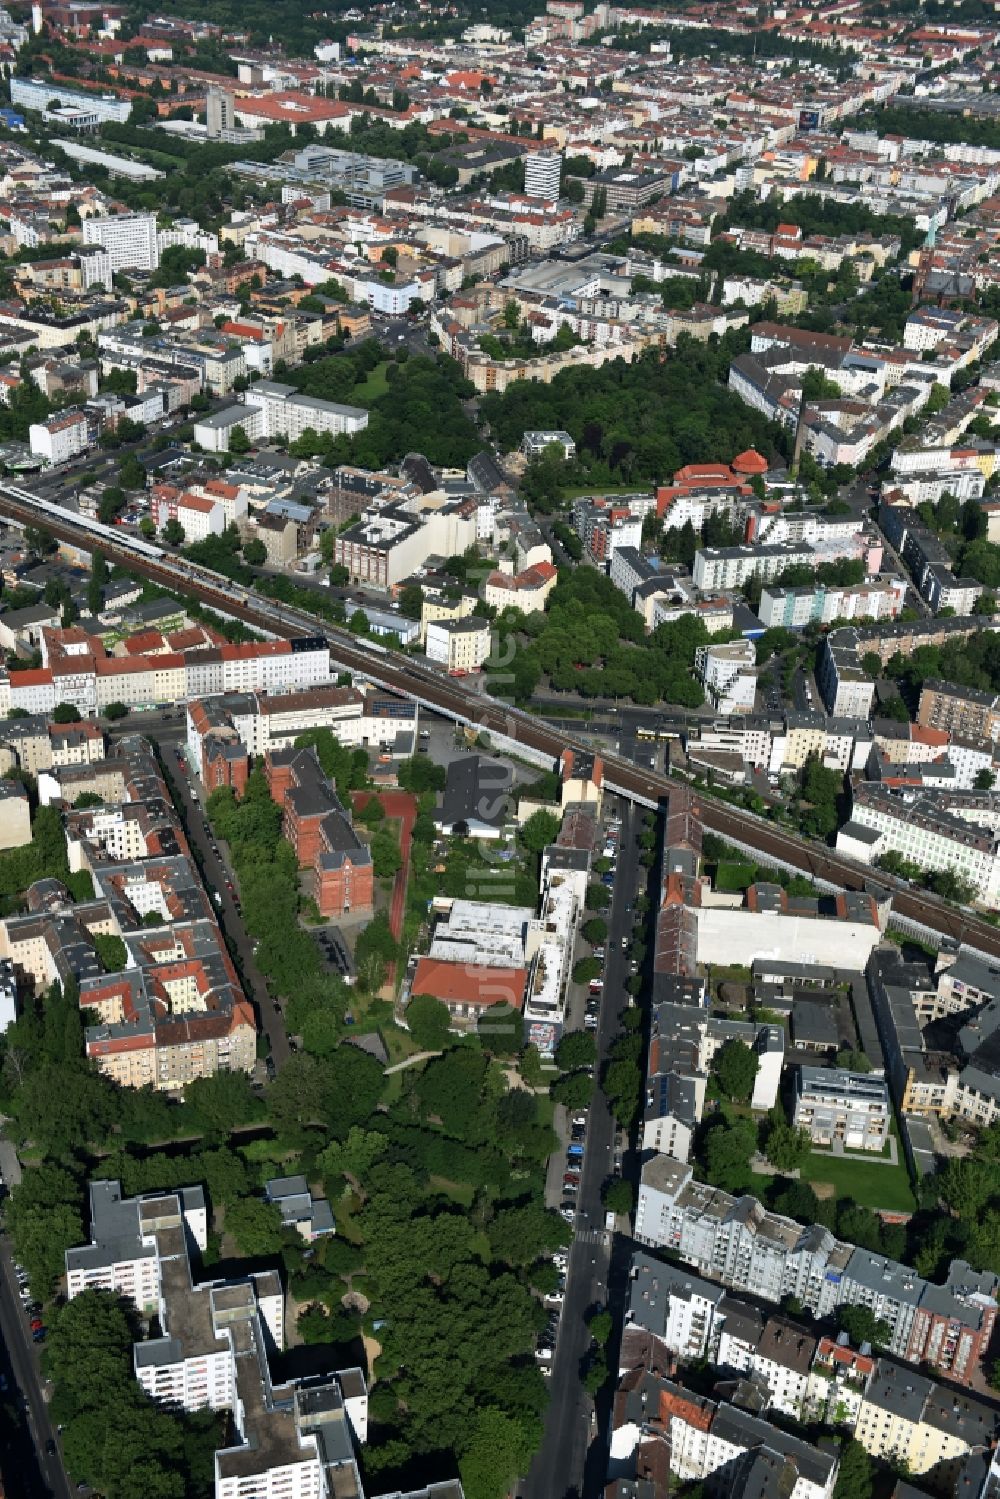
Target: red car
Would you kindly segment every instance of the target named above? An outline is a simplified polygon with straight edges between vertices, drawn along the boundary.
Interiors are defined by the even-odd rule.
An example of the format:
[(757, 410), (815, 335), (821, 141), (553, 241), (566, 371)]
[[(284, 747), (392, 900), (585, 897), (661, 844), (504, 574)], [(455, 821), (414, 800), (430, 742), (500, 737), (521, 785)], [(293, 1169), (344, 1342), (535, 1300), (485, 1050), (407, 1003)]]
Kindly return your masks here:
[(36, 1317), (31, 1320), (30, 1325), (32, 1332), (42, 1329), (44, 1325), (41, 1318)]

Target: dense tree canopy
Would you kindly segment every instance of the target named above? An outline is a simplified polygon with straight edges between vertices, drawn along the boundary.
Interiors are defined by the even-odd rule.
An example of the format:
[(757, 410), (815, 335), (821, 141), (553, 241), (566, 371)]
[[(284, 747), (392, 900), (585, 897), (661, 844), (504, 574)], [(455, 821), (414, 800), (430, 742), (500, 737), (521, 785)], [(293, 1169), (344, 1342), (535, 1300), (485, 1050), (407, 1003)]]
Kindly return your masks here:
[(480, 407), (502, 449), (517, 448), (526, 429), (567, 430), (575, 439), (582, 482), (592, 484), (663, 482), (684, 463), (717, 460), (722, 453), (729, 457), (752, 446), (770, 456), (779, 437), (775, 429), (724, 386), (730, 357), (741, 349), (741, 341), (730, 334), (715, 349), (682, 337), (663, 363), (654, 351), (629, 364), (617, 359), (597, 369), (586, 367), (560, 372), (551, 383), (515, 382), (502, 394), (484, 396)]

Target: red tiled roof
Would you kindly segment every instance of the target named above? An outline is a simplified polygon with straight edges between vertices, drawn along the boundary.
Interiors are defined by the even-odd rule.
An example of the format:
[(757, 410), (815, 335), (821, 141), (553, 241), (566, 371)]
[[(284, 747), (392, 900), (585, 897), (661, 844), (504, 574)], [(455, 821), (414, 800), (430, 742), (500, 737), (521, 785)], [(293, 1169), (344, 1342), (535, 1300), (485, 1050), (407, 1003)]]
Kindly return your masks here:
[(768, 471), (769, 465), (766, 459), (754, 449), (748, 449), (738, 455), (733, 459), (731, 467), (736, 474), (763, 474)]
[(446, 1004), (461, 1004), (485, 1007), (496, 1004), (506, 1004), (518, 1010), (523, 1008), (527, 971), (523, 968), (504, 968), (456, 963), (421, 956), (416, 966), (412, 983), (412, 995), (431, 995)]
[(281, 93), (274, 93), (258, 98), (240, 97), (235, 102), (236, 112), (252, 115), (275, 122), (292, 124), (343, 119), (351, 115), (352, 111), (345, 103), (291, 91)]

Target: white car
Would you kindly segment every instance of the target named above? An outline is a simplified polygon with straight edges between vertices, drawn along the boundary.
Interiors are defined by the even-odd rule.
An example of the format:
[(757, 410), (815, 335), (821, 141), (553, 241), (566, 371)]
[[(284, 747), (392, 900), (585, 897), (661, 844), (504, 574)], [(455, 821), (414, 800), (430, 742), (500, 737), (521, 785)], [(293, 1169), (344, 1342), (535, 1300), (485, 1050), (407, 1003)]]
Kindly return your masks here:
[(568, 1256), (560, 1253), (552, 1254), (552, 1263), (564, 1274), (568, 1267)]
[(548, 1294), (544, 1298), (545, 1306), (561, 1306), (565, 1298), (563, 1289), (560, 1289)]

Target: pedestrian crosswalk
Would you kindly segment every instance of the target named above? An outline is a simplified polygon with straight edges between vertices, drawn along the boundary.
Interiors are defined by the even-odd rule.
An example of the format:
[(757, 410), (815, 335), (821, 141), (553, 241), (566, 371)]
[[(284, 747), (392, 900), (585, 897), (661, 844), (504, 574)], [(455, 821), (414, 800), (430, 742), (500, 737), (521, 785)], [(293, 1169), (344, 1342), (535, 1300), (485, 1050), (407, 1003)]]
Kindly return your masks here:
[(574, 1237), (575, 1243), (593, 1244), (606, 1243), (610, 1237), (605, 1230), (593, 1228), (583, 1228), (576, 1231)]

